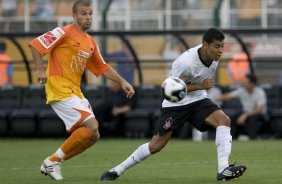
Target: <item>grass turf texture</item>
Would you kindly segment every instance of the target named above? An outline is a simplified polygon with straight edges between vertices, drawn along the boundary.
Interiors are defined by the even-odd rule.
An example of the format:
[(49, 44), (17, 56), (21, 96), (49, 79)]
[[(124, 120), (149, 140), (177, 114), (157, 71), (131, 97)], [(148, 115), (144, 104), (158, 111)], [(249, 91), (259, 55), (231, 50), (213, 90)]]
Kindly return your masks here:
[[(62, 171), (65, 178), (63, 181), (55, 181), (45, 176), (40, 174), (39, 168), (44, 158), (57, 149), (64, 139), (44, 139), (40, 140), (36, 139), (0, 139), (0, 184), (39, 184), (62, 183), (74, 184), (113, 183), (110, 181), (99, 181), (99, 177), (103, 172), (119, 163), (129, 156), (139, 145), (149, 140), (142, 140), (118, 139), (117, 140), (109, 139), (100, 140), (96, 145), (80, 155), (70, 160), (63, 163)], [(114, 183), (129, 184), (143, 184), (147, 183), (156, 184), (181, 184), (185, 183), (194, 184), (206, 184), (219, 183), (216, 179), (217, 166), (216, 151), (213, 141), (206, 141), (198, 143), (187, 140), (180, 140), (172, 139), (163, 151), (151, 157), (140, 164), (129, 170), (116, 181)], [(232, 149), (231, 163), (237, 159), (237, 164), (246, 164), (248, 168), (244, 176), (238, 179), (227, 182), (232, 183), (248, 184), (252, 183), (265, 184), (274, 184), (281, 183), (281, 173), (282, 167), (281, 163), (282, 157), (282, 140), (278, 141), (256, 141), (242, 142), (234, 141)]]

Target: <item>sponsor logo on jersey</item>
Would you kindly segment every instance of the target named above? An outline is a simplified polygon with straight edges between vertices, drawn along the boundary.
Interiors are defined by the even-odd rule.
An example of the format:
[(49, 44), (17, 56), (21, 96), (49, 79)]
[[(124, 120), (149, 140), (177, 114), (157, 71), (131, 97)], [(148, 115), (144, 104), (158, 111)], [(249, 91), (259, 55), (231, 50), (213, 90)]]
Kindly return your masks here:
[(78, 51), (78, 55), (85, 58), (89, 58), (90, 57), (90, 53), (80, 50)]
[(42, 35), (37, 38), (38, 40), (44, 48), (48, 49), (49, 48), (57, 42), (65, 33), (62, 29), (58, 27), (53, 30), (46, 33)]
[(87, 61), (88, 60), (84, 57), (78, 56), (76, 55), (72, 55), (72, 59), (70, 65), (70, 67), (73, 72), (82, 73), (84, 72), (86, 67)]

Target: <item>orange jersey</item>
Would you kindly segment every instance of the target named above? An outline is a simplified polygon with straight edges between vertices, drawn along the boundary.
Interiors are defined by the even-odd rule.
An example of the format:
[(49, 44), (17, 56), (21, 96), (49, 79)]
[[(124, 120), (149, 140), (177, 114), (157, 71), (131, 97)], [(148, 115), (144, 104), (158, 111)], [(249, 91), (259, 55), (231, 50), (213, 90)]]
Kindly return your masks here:
[(73, 96), (84, 97), (80, 89), (81, 79), (86, 68), (92, 72), (97, 77), (104, 73), (104, 71), (108, 69), (109, 65), (104, 61), (100, 53), (97, 45), (93, 38), (89, 35), (81, 32), (73, 24), (63, 27), (58, 27), (32, 40), (29, 45), (34, 48), (43, 56), (49, 53), (48, 60), (48, 66), (46, 71), (47, 79), (45, 86), (47, 99), (47, 103), (54, 101), (62, 100)]

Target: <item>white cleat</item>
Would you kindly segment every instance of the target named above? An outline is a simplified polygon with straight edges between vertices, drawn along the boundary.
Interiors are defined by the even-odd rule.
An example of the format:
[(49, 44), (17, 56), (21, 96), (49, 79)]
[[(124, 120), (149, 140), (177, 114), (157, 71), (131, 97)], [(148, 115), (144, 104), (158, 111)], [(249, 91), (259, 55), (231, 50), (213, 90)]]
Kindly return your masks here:
[(51, 177), (52, 179), (57, 180), (62, 180), (63, 178), (62, 174), (61, 173), (61, 162), (56, 162), (58, 161), (53, 162), (49, 160), (49, 157), (47, 157), (44, 161), (40, 168), (42, 174), (45, 174), (47, 177), (47, 175)]

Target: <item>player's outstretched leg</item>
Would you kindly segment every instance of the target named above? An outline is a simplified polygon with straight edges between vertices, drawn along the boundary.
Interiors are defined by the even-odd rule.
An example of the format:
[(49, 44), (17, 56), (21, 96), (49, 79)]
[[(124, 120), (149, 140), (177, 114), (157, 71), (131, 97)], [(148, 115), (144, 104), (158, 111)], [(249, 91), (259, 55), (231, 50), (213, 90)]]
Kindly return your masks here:
[(40, 168), (42, 174), (45, 174), (47, 177), (47, 175), (51, 177), (52, 179), (57, 180), (62, 180), (63, 178), (62, 174), (61, 173), (61, 162), (55, 161), (50, 161), (48, 156), (43, 162), (43, 163)]
[(115, 180), (124, 172), (131, 167), (137, 164), (151, 155), (151, 153), (149, 150), (149, 143), (145, 143), (135, 150), (127, 159), (117, 166), (108, 171), (104, 172), (100, 177), (101, 182), (102, 181), (107, 180)]
[(230, 165), (230, 166), (225, 168), (222, 172), (217, 174), (217, 180), (222, 181), (224, 181), (234, 179), (239, 177), (243, 175), (247, 168), (247, 167), (242, 165), (240, 166), (235, 166), (235, 163), (234, 165)]
[(151, 155), (161, 151), (163, 149), (170, 139), (172, 135), (172, 131), (171, 131), (161, 136), (158, 134), (153, 136), (152, 141), (151, 139), (150, 143), (146, 143), (140, 146), (125, 160), (120, 164), (113, 168), (108, 171), (104, 172), (100, 177), (100, 181), (107, 180), (115, 180), (119, 177), (128, 169), (139, 163), (147, 158)]

